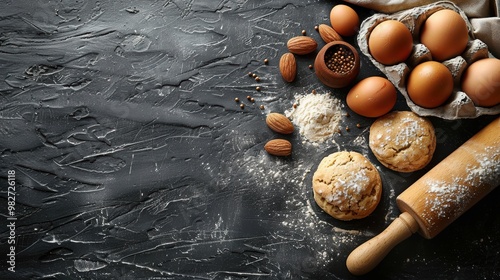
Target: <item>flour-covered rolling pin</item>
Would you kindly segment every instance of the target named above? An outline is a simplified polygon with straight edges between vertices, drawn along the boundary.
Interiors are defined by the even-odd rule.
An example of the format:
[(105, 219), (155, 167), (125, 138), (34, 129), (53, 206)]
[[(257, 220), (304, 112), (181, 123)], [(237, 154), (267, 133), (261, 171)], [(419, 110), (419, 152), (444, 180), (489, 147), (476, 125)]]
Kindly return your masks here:
[(423, 237), (430, 239), (434, 237), (466, 211), (500, 184), (500, 117), (498, 117), (433, 168), (397, 197), (396, 202), (402, 214), (397, 218), (380, 234), (356, 248), (347, 258), (346, 265), (350, 272), (355, 275), (362, 275), (373, 269), (389, 252), (396, 245), (418, 231)]

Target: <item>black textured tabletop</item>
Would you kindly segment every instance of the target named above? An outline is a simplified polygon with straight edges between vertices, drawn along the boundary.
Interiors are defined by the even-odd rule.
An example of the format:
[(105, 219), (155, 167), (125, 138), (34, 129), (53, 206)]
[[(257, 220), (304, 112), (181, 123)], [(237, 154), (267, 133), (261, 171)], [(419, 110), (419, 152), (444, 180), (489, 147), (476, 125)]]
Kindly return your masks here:
[[(318, 50), (324, 44), (313, 26), (329, 22), (329, 10), (342, 1), (259, 1), (166, 0), (162, 1), (5, 1), (0, 2), (0, 225), (1, 279), (357, 279), (346, 270), (345, 259), (354, 248), (383, 230), (400, 214), (395, 202), (396, 196), (497, 116), (489, 116), (451, 121), (429, 116), (436, 129), (437, 147), (431, 163), (421, 171), (402, 173), (389, 170), (378, 162), (368, 147), (369, 126), (375, 120), (357, 115), (345, 106), (345, 96), (350, 88), (334, 89), (324, 86), (308, 66), (314, 62), (315, 53), (297, 57), (298, 73), (295, 81), (289, 84), (281, 78), (278, 66), (280, 56), (287, 51), (286, 41), (304, 31), (319, 42)], [(495, 279), (500, 277), (500, 216), (498, 212), (499, 189), (492, 192), (435, 238), (428, 240), (416, 234), (397, 246), (365, 279)], [(346, 222), (333, 219), (315, 204), (312, 193), (312, 175), (323, 157), (337, 151), (356, 151), (366, 156), (379, 170), (383, 183), (382, 199), (374, 213), (364, 219)], [(284, 158), (271, 156), (263, 149), (265, 142), (278, 136), (266, 126), (265, 117), (268, 112), (284, 112), (292, 108), (296, 95), (313, 92), (330, 94), (343, 103), (340, 132), (324, 143), (312, 144), (297, 132), (285, 137), (293, 143), (293, 155)], [(383, 75), (361, 54), (361, 71), (356, 80)], [(410, 110), (400, 94), (394, 110)], [(353, 6), (362, 20), (375, 12)], [(357, 47), (355, 35), (344, 39)], [(261, 81), (248, 77), (249, 72), (257, 74)]]

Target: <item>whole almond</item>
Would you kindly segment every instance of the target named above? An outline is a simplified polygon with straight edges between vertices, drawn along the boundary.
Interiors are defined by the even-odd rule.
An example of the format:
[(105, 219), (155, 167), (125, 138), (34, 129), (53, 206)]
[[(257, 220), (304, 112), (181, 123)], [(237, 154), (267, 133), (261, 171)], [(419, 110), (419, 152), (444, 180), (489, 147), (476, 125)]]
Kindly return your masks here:
[(266, 118), (266, 124), (274, 131), (278, 133), (285, 134), (289, 134), (293, 133), (294, 129), (294, 127), (292, 123), (285, 115), (278, 113), (270, 113)]
[(295, 79), (297, 71), (297, 66), (295, 58), (293, 54), (291, 53), (286, 53), (281, 56), (280, 60), (279, 65), (280, 72), (284, 80), (288, 82), (292, 82)]
[(299, 55), (303, 55), (308, 54), (316, 50), (318, 44), (317, 43), (314, 39), (308, 36), (297, 36), (288, 40), (287, 45), (288, 48), (290, 52)]
[(325, 43), (329, 43), (333, 41), (342, 41), (343, 39), (331, 26), (324, 24), (320, 24), (319, 27), (319, 33), (321, 38), (322, 38)]
[(274, 139), (269, 141), (265, 144), (264, 148), (269, 154), (277, 156), (287, 156), (291, 155), (292, 151), (292, 147), (291, 143), (287, 140), (283, 139)]

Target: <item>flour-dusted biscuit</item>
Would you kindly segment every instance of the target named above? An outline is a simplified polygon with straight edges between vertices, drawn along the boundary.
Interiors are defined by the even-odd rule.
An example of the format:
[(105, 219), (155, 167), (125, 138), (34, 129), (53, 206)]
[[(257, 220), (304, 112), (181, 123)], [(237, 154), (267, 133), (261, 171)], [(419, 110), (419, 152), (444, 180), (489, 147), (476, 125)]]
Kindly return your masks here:
[(435, 130), (431, 122), (427, 119), (409, 111), (396, 111), (380, 117), (370, 126), (369, 145), (373, 153), (380, 162), (386, 167), (399, 172), (412, 172), (424, 168), (432, 159), (436, 146)]
[(328, 214), (337, 219), (346, 221), (354, 219), (360, 219), (366, 217), (374, 211), (380, 201), (382, 190), (382, 181), (377, 169), (362, 155), (356, 152), (350, 152), (344, 151), (331, 154), (322, 160), (313, 176), (312, 186), (316, 203)]

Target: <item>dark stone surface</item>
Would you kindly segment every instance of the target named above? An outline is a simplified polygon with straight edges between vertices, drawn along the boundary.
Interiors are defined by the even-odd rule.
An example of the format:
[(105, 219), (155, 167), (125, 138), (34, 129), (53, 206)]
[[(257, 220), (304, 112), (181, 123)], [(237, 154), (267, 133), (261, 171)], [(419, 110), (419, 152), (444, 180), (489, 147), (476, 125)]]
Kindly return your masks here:
[[(485, 116), (472, 120), (448, 121), (432, 118), (438, 135), (437, 152), (430, 166), (424, 170), (406, 175), (390, 171), (378, 163), (367, 147), (368, 127), (373, 120), (357, 116), (344, 117), (340, 125), (352, 128), (334, 137), (335, 142), (316, 146), (303, 142), (298, 132), (288, 137), (294, 145), (293, 156), (285, 159), (271, 157), (262, 149), (265, 142), (278, 136), (265, 126), (265, 114), (271, 111), (282, 112), (291, 107), (295, 94), (316, 90), (320, 93), (330, 92), (344, 103), (347, 89), (333, 90), (321, 85), (308, 65), (313, 63), (314, 54), (298, 58), (299, 71), (296, 82), (288, 84), (281, 79), (278, 69), (279, 56), (286, 51), (286, 41), (304, 29), (324, 46), (313, 25), (328, 22), (329, 9), (339, 1), (209, 1), (68, 1), (4, 1), (0, 3), (0, 131), (1, 224), (8, 224), (8, 170), (14, 170), (16, 186), (15, 223), (15, 273), (8, 271), (9, 236), (11, 232), (5, 225), (0, 229), (1, 279), (353, 279), (345, 267), (345, 259), (352, 249), (384, 229), (399, 214), (394, 198), (429, 169), (494, 118)], [(499, 190), (495, 190), (432, 241), (415, 235), (397, 247), (366, 279), (492, 279), (500, 277), (500, 217), (498, 213)], [(326, 215), (315, 205), (311, 191), (311, 176), (322, 157), (337, 150), (353, 150), (365, 154), (380, 170), (384, 185), (383, 199), (375, 212), (366, 219), (342, 223)], [(359, 79), (380, 74), (366, 57), (362, 57)], [(374, 12), (356, 8), (362, 20)], [(396, 109), (409, 110), (400, 95)], [(248, 71), (257, 73), (262, 81), (257, 82), (247, 76)], [(236, 96), (246, 103), (244, 110), (233, 100)], [(255, 103), (246, 102), (246, 95), (254, 96)], [(346, 38), (354, 45), (356, 38)]]

